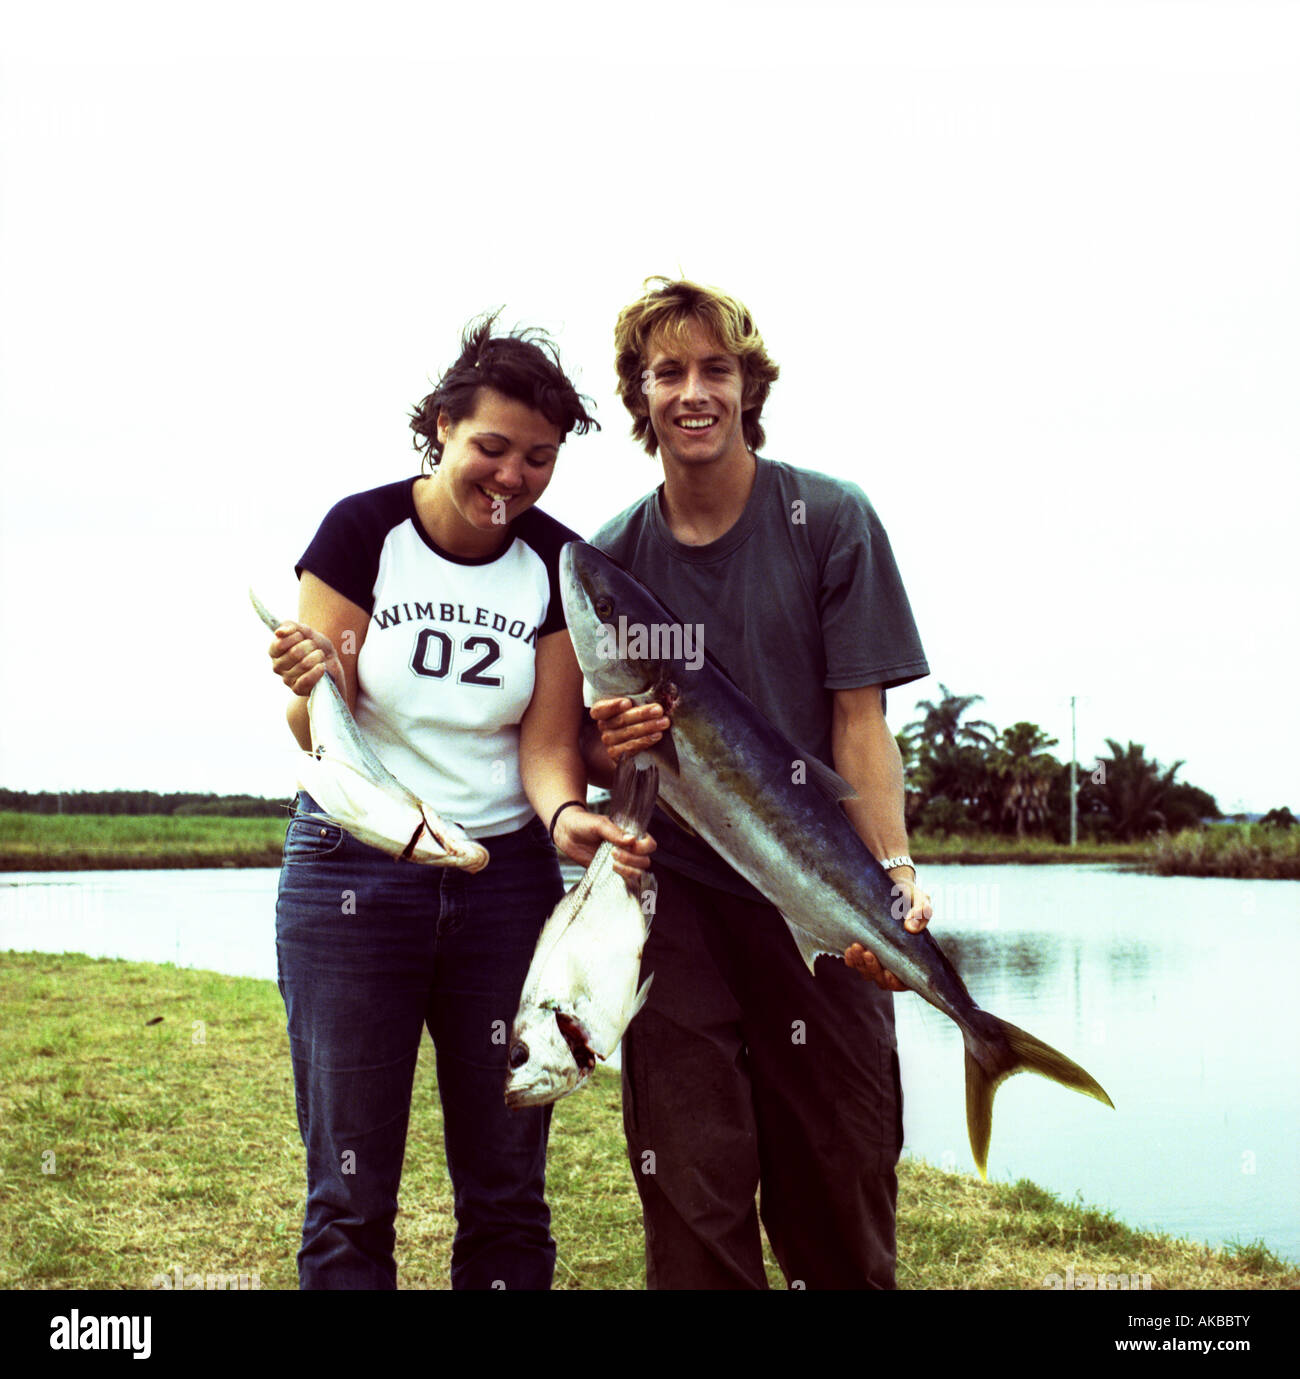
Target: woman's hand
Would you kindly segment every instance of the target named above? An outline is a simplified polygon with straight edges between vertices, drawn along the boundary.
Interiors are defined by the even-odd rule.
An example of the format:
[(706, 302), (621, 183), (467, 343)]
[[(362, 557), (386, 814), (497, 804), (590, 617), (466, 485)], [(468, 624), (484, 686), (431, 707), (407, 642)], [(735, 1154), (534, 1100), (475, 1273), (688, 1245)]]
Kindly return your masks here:
[(622, 757), (634, 755), (651, 747), (671, 728), (671, 721), (658, 703), (636, 706), (629, 698), (597, 700), (591, 707), (590, 714), (600, 731), (601, 740), (612, 763), (616, 765)]
[(324, 674), (329, 673), (342, 692), (345, 688), (345, 678), (340, 661), (329, 638), (303, 624), (286, 620), (277, 627), (275, 638), (269, 648), (273, 670), (296, 695), (306, 697)]
[(564, 810), (556, 821), (554, 839), (556, 847), (572, 860), (585, 866), (589, 864), (601, 844), (606, 841), (615, 844), (613, 863), (616, 873), (630, 881), (638, 881), (650, 866), (650, 855), (657, 846), (648, 833), (637, 838), (620, 828), (609, 818), (585, 809), (571, 807)]

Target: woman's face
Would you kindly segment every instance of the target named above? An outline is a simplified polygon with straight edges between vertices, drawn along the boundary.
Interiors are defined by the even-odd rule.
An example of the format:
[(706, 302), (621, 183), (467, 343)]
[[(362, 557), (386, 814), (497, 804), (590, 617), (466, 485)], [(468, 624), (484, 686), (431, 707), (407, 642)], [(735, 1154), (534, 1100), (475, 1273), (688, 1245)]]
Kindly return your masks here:
[(464, 536), (502, 534), (506, 524), (535, 504), (550, 483), (561, 440), (560, 430), (537, 411), (486, 386), (478, 391), (474, 413), (453, 424), (444, 412), (438, 419), (438, 435), (443, 454), (436, 473), (443, 518)]

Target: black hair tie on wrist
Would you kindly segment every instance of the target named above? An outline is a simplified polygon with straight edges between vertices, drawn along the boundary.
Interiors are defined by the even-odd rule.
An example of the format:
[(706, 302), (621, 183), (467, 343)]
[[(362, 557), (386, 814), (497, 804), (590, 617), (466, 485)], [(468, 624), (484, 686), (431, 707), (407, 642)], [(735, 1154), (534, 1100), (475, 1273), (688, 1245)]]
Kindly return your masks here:
[(549, 834), (552, 842), (554, 845), (554, 831), (560, 815), (564, 810), (571, 806), (586, 807), (585, 802), (577, 799), (572, 799), (560, 805), (553, 814), (549, 829)]

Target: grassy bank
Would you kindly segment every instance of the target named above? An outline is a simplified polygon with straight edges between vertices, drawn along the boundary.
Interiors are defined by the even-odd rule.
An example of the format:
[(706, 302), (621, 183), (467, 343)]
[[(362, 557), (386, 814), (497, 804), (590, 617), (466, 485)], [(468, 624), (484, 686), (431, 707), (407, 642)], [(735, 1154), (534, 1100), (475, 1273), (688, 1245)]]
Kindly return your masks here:
[(1218, 826), (1202, 830), (1186, 830), (1175, 835), (1158, 838), (1153, 844), (1146, 868), (1162, 875), (1178, 875), (1273, 879), (1300, 879), (1300, 826), (1287, 829), (1246, 824)]
[[(187, 816), (104, 816), (42, 815), (0, 812), (0, 871), (233, 866), (278, 866), (286, 820), (267, 818), (233, 819)], [(1129, 863), (1140, 861), (1149, 850), (1142, 844), (1110, 845), (1085, 843), (1073, 850), (1048, 840), (1019, 840), (997, 835), (939, 838), (916, 835), (912, 842), (912, 853), (919, 863), (1046, 863), (1069, 862)]]
[[(159, 1273), (256, 1274), (262, 1288), (296, 1287), (294, 1258), (302, 1212), (302, 1151), (296, 1128), (283, 1007), (274, 984), (164, 966), (12, 952), (0, 966), (0, 1232), (10, 1244), (0, 1264), (0, 1288), (147, 1288)], [(1151, 1274), (1154, 1288), (1286, 1288), (1300, 1286), (1300, 1271), (1254, 1246), (1224, 1252), (1127, 1229), (1105, 1213), (1062, 1203), (1030, 1183), (983, 1186), (976, 1178), (906, 1161), (900, 1166), (899, 1277), (900, 1287), (1035, 1289), (1070, 1266), (1097, 1274)], [(557, 1288), (636, 1289), (643, 1284), (639, 1209), (622, 1142), (618, 1078), (602, 1071), (592, 1087), (557, 1104), (547, 1174), (559, 1256)], [(399, 1279), (404, 1288), (445, 1288), (453, 1224), (430, 1049), (426, 1039), (417, 1076), (398, 1230)]]
[(226, 818), (206, 816), (48, 815), (0, 812), (0, 871), (52, 871), (145, 868), (174, 868), (279, 866), (287, 818)]
[(1029, 837), (1022, 839), (996, 834), (933, 836), (918, 832), (910, 835), (910, 853), (919, 864), (986, 864), (1009, 863), (1028, 864), (1083, 863), (1137, 864), (1142, 862), (1149, 849), (1144, 843), (1108, 843), (1081, 841), (1074, 849), (1048, 838)]
[[(286, 819), (179, 816), (42, 815), (5, 812), (0, 813), (0, 871), (51, 871), (143, 868), (261, 867), (279, 866)], [(996, 834), (941, 837), (913, 834), (910, 850), (919, 864), (1026, 864), (1093, 863), (1122, 865), (1166, 875), (1300, 879), (1300, 829), (1283, 830), (1247, 825), (1226, 825), (1138, 843), (1082, 842), (1074, 849), (1047, 839), (1017, 839)]]

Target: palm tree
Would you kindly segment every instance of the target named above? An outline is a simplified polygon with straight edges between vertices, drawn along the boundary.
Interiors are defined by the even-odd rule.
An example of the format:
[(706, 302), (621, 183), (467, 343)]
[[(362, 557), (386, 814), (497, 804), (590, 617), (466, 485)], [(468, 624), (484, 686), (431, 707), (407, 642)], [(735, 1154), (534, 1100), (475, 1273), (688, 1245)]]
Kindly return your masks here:
[(905, 726), (900, 736), (914, 750), (917, 766), (913, 779), (925, 806), (939, 799), (950, 801), (944, 813), (979, 811), (988, 794), (988, 754), (996, 736), (994, 725), (982, 720), (962, 721), (962, 717), (982, 696), (958, 696), (942, 683), (940, 702), (922, 701), (916, 704), (923, 717)]
[(1165, 771), (1157, 760), (1146, 760), (1144, 747), (1131, 741), (1123, 749), (1116, 740), (1106, 739), (1112, 757), (1100, 759), (1097, 784), (1116, 837), (1124, 842), (1164, 828), (1166, 823), (1165, 800), (1173, 786), (1176, 773), (1185, 763), (1180, 760)]
[(956, 696), (941, 681), (940, 686), (942, 697), (938, 705), (931, 701), (920, 701), (914, 706), (924, 714), (922, 718), (905, 726), (903, 733), (911, 742), (927, 745), (936, 750), (953, 749), (963, 745), (968, 745), (987, 748), (992, 745), (996, 730), (991, 723), (981, 720), (972, 720), (966, 723), (960, 723), (961, 716), (974, 704), (983, 700), (980, 695)]
[(1057, 745), (1057, 739), (1049, 737), (1037, 725), (1022, 721), (1003, 731), (997, 745), (996, 770), (1003, 783), (1002, 816), (1014, 818), (1018, 838), (1024, 838), (1027, 825), (1040, 824), (1047, 818), (1049, 792), (1060, 763), (1044, 749)]

